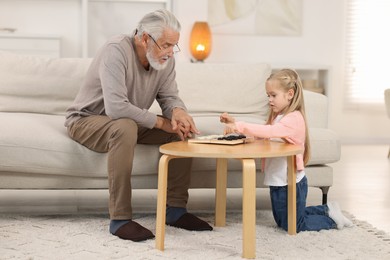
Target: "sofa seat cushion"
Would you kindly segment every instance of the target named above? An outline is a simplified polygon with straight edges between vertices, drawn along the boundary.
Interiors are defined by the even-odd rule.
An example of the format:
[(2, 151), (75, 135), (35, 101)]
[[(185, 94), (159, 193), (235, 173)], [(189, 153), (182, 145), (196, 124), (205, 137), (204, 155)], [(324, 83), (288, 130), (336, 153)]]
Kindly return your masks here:
[[(0, 171), (9, 172), (20, 172), (71, 176), (94, 177), (107, 177), (107, 154), (94, 152), (72, 140), (68, 135), (64, 123), (64, 116), (27, 113), (6, 113), (0, 112), (0, 119), (2, 126), (0, 141)], [(133, 167), (133, 175), (154, 174), (157, 172), (160, 154), (156, 145), (137, 145), (135, 153), (142, 156), (136, 156)]]
[[(93, 152), (69, 138), (63, 124), (64, 120), (63, 116), (26, 113), (6, 113), (0, 112), (0, 119), (3, 126), (0, 141), (0, 171), (13, 172), (25, 172), (57, 175), (91, 177), (107, 177), (107, 154)], [(330, 129), (310, 129), (312, 153), (309, 165), (313, 165), (336, 162), (340, 157), (340, 145), (336, 135)], [(133, 168), (133, 175), (141, 175), (156, 174), (160, 155), (157, 145), (137, 145)], [(218, 116), (195, 116), (194, 119), (203, 134), (217, 134), (223, 132), (223, 127), (218, 120)], [(210, 170), (215, 170), (215, 159), (206, 159), (194, 158), (193, 171)], [(229, 170), (240, 170), (242, 166), (239, 160), (229, 160)], [(239, 119), (253, 122), (264, 123), (260, 118), (243, 116)], [(257, 160), (257, 167), (259, 170), (261, 164)]]
[[(64, 123), (64, 116), (29, 113), (8, 113), (0, 112), (0, 119), (2, 123), (2, 134), (0, 138), (0, 171), (17, 173), (21, 172), (41, 174), (88, 177), (107, 177), (107, 154), (94, 152), (72, 140), (68, 135)], [(157, 173), (159, 159), (161, 155), (158, 149), (158, 145), (137, 145), (136, 148), (133, 166), (133, 175), (148, 175)], [(207, 132), (207, 125), (222, 126), (218, 121), (216, 116), (204, 116), (200, 117), (194, 117), (200, 128)], [(195, 159), (194, 166), (194, 170), (215, 170), (215, 160), (211, 159)], [(237, 160), (230, 163), (229, 169), (236, 170), (241, 170), (241, 165)], [(220, 128), (217, 132), (211, 131), (207, 134), (223, 133)], [(249, 117), (242, 117), (248, 120), (255, 120)]]

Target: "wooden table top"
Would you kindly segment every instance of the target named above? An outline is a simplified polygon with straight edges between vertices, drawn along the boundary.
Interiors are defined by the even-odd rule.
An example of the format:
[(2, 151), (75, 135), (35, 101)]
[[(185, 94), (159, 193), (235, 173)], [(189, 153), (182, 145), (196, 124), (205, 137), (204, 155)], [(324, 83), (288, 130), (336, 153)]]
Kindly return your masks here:
[(295, 155), (303, 152), (303, 148), (301, 146), (290, 144), (265, 140), (257, 140), (251, 143), (231, 145), (213, 144), (190, 143), (186, 141), (171, 142), (160, 146), (160, 152), (164, 154), (181, 157), (215, 158), (258, 158), (281, 157)]

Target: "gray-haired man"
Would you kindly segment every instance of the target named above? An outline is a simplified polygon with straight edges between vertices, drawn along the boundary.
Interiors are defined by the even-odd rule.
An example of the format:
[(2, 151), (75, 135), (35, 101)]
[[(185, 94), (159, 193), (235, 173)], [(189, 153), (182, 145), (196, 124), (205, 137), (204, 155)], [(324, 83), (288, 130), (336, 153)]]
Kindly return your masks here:
[[(135, 241), (141, 241), (155, 237), (151, 231), (132, 220), (131, 193), (131, 177), (134, 149), (137, 144), (160, 144), (187, 138), (198, 131), (192, 118), (187, 112), (184, 104), (178, 95), (178, 91), (175, 79), (175, 61), (172, 55), (179, 50), (177, 43), (180, 35), (180, 24), (172, 14), (165, 10), (158, 10), (143, 16), (132, 36), (128, 35), (120, 35), (112, 38), (100, 49), (92, 62), (87, 74), (85, 82), (75, 99), (74, 103), (68, 108), (65, 125), (71, 138), (92, 150), (99, 152), (108, 152), (108, 164), (110, 232), (120, 238)], [(213, 230), (210, 225), (186, 211), (190, 178), (191, 159), (179, 159), (171, 161), (168, 185), (167, 210), (167, 224), (189, 230)], [(156, 98), (164, 114), (160, 117), (148, 111)]]

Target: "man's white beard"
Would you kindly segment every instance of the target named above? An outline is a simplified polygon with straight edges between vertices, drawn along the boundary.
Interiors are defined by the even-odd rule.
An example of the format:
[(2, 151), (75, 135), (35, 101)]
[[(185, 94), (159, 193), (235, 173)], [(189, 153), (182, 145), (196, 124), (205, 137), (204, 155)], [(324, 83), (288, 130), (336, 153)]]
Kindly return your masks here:
[(148, 61), (151, 67), (152, 67), (156, 70), (161, 70), (165, 68), (167, 66), (168, 58), (167, 59), (164, 63), (161, 64), (158, 60), (153, 57), (151, 53), (151, 50), (148, 49), (146, 55)]

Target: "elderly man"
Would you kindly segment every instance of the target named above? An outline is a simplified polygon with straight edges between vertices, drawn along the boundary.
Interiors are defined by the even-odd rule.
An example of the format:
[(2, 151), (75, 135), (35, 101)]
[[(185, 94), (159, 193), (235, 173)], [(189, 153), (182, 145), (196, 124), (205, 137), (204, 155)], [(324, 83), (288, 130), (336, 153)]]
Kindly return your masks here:
[[(109, 193), (110, 233), (121, 238), (136, 241), (141, 241), (155, 237), (151, 231), (132, 220), (131, 191), (131, 177), (135, 145), (140, 144), (161, 144), (187, 138), (198, 131), (191, 116), (187, 113), (185, 105), (179, 97), (175, 77), (175, 66), (174, 53), (180, 50), (177, 43), (180, 35), (180, 23), (168, 10), (158, 10), (144, 16), (132, 35), (120, 35), (112, 38), (99, 50), (87, 73), (85, 82), (72, 105), (68, 108), (65, 124), (72, 139), (94, 151), (108, 153), (108, 171)], [(191, 159), (176, 159), (171, 162), (169, 172), (166, 221), (168, 225), (189, 230), (213, 230), (209, 224), (186, 211), (190, 179)], [(159, 102), (163, 115), (159, 116), (148, 111), (155, 99)]]

